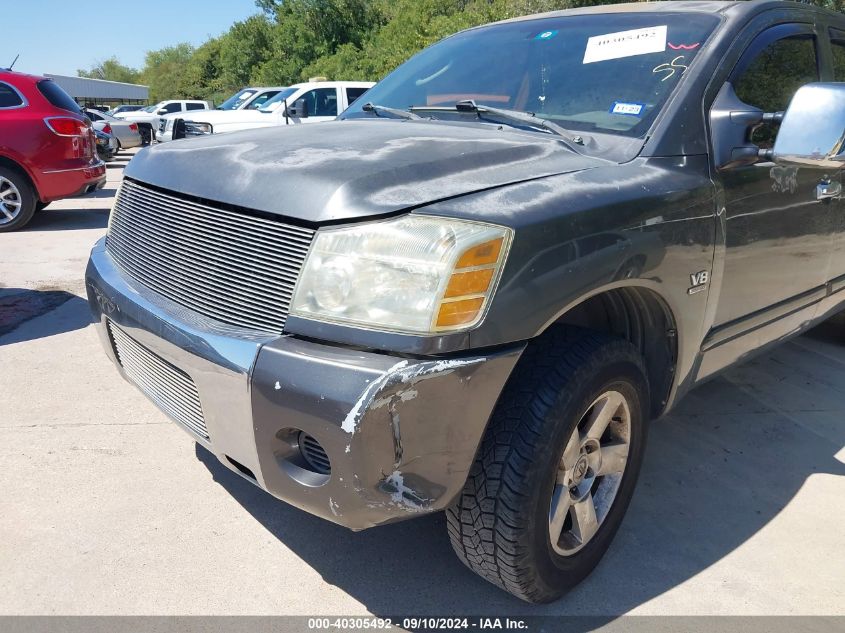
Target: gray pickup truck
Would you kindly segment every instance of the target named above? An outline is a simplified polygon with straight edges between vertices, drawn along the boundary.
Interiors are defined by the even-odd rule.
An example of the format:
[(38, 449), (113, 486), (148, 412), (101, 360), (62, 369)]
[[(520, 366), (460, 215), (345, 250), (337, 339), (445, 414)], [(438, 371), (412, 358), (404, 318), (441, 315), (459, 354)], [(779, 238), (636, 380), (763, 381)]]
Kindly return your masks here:
[(106, 352), (122, 373), (234, 473), (301, 509), (355, 530), (445, 510), (452, 545), (463, 562), (489, 581), (529, 602), (551, 601), (589, 574), (606, 551), (630, 502), (644, 453), (648, 420), (668, 412), (694, 385), (829, 316), (845, 304), (845, 206), (841, 193), (845, 115), (845, 83), (845, 16), (803, 4), (765, 0), (748, 2), (672, 2), (580, 9), (517, 19), (467, 30), (433, 45), (395, 70), (334, 122), (194, 139), (146, 149), (131, 160), (113, 209), (107, 236), (93, 247), (86, 284)]

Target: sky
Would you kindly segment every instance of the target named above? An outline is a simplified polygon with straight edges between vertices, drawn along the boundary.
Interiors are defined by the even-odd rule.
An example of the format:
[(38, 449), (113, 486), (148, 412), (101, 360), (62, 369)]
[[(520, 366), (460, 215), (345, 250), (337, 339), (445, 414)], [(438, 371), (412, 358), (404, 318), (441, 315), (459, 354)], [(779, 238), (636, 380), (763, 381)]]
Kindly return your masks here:
[(4, 37), (0, 38), (0, 67), (7, 67), (19, 53), (21, 55), (13, 70), (37, 74), (46, 73), (76, 75), (79, 68), (87, 69), (99, 61), (115, 56), (124, 64), (136, 68), (143, 66), (145, 52), (184, 42), (198, 46), (210, 37), (222, 34), (234, 23), (259, 12), (253, 0), (96, 0), (92, 2), (72, 2), (68, 0), (0, 0)]

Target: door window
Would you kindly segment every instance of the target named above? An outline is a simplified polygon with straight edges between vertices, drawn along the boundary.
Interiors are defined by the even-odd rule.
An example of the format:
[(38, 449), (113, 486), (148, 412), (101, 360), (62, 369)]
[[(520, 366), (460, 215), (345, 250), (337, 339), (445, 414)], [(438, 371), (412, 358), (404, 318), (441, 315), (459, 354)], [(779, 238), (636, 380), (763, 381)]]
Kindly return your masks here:
[(181, 104), (177, 102), (178, 103), (170, 103), (164, 106), (163, 109), (168, 113), (179, 112), (181, 109)]
[(4, 83), (0, 83), (0, 108), (14, 108), (23, 105), (23, 100), (16, 90), (9, 85)]
[[(785, 111), (796, 91), (802, 86), (819, 80), (818, 64), (814, 37), (809, 35), (801, 35), (776, 40), (764, 48), (745, 65), (743, 70), (733, 80), (734, 89), (738, 97), (745, 103), (769, 113)], [(751, 141), (763, 148), (772, 148), (777, 132), (777, 125), (763, 125), (753, 131)]]
[(206, 108), (205, 104), (199, 103), (187, 103), (186, 106), (187, 110), (203, 110)]
[(354, 87), (347, 87), (346, 90), (347, 100), (349, 105), (350, 105), (366, 92), (370, 88)]
[(320, 88), (309, 91), (299, 98), (305, 100), (309, 116), (329, 116), (334, 117), (338, 115), (337, 104), (337, 94), (335, 88)]
[(737, 96), (744, 102), (767, 112), (785, 111), (793, 95), (802, 85), (819, 80), (815, 41), (812, 36), (799, 36), (777, 40), (765, 48), (753, 58), (742, 73), (734, 81), (734, 86)]

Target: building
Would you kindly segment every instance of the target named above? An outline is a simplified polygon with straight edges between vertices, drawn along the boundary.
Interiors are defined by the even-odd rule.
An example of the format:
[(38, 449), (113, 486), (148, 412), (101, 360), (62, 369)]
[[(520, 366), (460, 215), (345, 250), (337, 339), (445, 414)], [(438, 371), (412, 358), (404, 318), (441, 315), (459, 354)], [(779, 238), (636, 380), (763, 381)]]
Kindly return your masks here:
[(149, 99), (149, 86), (78, 77), (49, 74), (44, 75), (53, 80), (82, 105), (89, 106), (106, 104), (110, 105), (123, 104), (139, 104), (146, 105)]

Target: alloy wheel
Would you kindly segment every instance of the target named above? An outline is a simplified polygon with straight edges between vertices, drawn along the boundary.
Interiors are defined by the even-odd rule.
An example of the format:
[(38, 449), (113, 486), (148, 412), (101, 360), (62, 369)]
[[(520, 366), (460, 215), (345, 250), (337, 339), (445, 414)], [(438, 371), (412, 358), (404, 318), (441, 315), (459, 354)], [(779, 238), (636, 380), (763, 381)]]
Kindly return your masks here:
[(588, 407), (568, 440), (558, 467), (549, 512), (549, 533), (552, 546), (556, 553), (563, 556), (571, 556), (581, 549), (592, 539), (607, 516), (618, 492), (628, 459), (630, 445), (631, 415), (627, 400), (620, 392), (611, 390), (602, 394)]
[(8, 224), (16, 219), (22, 209), (22, 201), (21, 194), (14, 182), (0, 175), (0, 225)]

